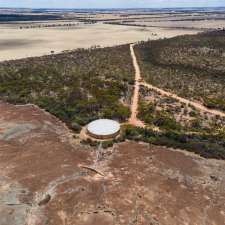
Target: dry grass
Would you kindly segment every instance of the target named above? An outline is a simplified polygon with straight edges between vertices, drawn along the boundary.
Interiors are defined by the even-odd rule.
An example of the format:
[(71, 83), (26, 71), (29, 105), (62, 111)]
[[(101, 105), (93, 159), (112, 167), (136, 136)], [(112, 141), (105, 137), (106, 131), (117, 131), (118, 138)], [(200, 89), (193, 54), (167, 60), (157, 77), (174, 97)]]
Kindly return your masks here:
[[(70, 50), (78, 48), (88, 48), (95, 45), (102, 46), (102, 47), (111, 46), (151, 39), (155, 39), (167, 37), (173, 37), (179, 35), (196, 33), (196, 31), (180, 29), (147, 28), (101, 24), (84, 24), (68, 28), (63, 27), (59, 28), (52, 28), (18, 29), (21, 24), (8, 26), (0, 25), (1, 34), (0, 39), (0, 61), (16, 59), (28, 57), (39, 56), (51, 54), (51, 51), (58, 53), (64, 50)], [(158, 34), (156, 36), (152, 34)]]
[(180, 28), (186, 28), (205, 29), (225, 28), (225, 20), (208, 20), (190, 21), (166, 21), (168, 20), (160, 21), (161, 20), (153, 21), (140, 21), (141, 20), (132, 22), (128, 23), (130, 24), (135, 24), (143, 26), (153, 26), (157, 27)]

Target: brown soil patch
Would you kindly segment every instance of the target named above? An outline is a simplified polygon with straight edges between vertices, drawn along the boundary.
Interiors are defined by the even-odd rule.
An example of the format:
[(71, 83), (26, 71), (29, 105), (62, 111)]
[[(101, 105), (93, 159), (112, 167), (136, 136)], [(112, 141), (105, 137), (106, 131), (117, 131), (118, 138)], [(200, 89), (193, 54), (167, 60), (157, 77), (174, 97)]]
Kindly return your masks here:
[[(216, 225), (223, 225), (225, 220), (225, 161), (207, 160), (184, 151), (176, 151), (161, 147), (151, 146), (145, 144), (130, 142), (126, 142), (115, 146), (111, 149), (104, 150), (104, 154), (96, 161), (96, 149), (82, 146), (74, 141), (70, 132), (63, 124), (54, 117), (34, 106), (14, 106), (0, 102), (1, 117), (0, 122), (1, 134), (11, 129), (7, 140), (0, 140), (0, 225), (6, 224), (15, 225), (42, 225), (46, 224), (53, 225), (79, 225), (132, 224), (183, 225), (187, 224)], [(93, 166), (104, 174), (104, 177), (79, 165)], [(29, 124), (33, 126), (31, 130), (24, 132), (22, 124)], [(13, 137), (14, 125), (21, 128), (16, 130), (17, 135)]]
[(134, 50), (134, 46), (132, 43), (130, 46), (130, 50), (133, 63), (133, 64), (135, 71), (135, 81), (134, 90), (131, 107), (131, 115), (129, 119), (129, 123), (132, 125), (140, 127), (144, 128), (143, 127), (145, 126), (144, 123), (137, 118), (138, 112), (139, 95), (140, 87), (141, 74), (139, 66), (137, 60)]

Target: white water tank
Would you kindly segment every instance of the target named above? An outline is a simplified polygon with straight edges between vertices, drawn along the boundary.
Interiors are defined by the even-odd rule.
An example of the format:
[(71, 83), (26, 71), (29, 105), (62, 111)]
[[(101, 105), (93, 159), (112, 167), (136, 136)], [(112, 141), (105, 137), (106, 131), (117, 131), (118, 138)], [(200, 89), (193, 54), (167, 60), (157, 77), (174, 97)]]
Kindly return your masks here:
[(99, 119), (92, 122), (87, 125), (87, 133), (92, 137), (98, 139), (108, 139), (116, 137), (119, 134), (120, 130), (120, 125), (117, 121), (106, 119)]

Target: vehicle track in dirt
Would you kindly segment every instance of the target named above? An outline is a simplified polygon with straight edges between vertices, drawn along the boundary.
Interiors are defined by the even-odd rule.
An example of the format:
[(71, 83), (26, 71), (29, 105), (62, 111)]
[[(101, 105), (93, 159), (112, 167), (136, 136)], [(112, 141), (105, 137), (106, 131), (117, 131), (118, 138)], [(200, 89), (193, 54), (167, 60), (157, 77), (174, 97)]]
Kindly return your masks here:
[(129, 119), (129, 124), (140, 127), (144, 127), (144, 123), (137, 118), (138, 112), (138, 108), (139, 96), (140, 86), (141, 74), (139, 66), (137, 60), (134, 50), (134, 44), (131, 44), (130, 47), (131, 56), (133, 61), (133, 65), (135, 70), (135, 79), (134, 90), (131, 107), (131, 115)]
[(144, 122), (138, 119), (138, 107), (140, 91), (140, 87), (143, 86), (153, 90), (161, 94), (162, 95), (167, 96), (173, 98), (182, 103), (193, 106), (195, 108), (204, 113), (209, 113), (216, 116), (225, 117), (225, 113), (221, 111), (213, 109), (210, 109), (206, 107), (200, 103), (183, 98), (171, 92), (167, 91), (164, 90), (143, 81), (141, 74), (140, 68), (135, 54), (134, 47), (135, 44), (131, 44), (130, 47), (131, 56), (133, 61), (133, 65), (135, 70), (135, 78), (134, 91), (132, 99), (131, 110), (131, 115), (129, 119), (129, 124), (140, 127), (145, 127)]
[(225, 113), (221, 111), (213, 109), (210, 109), (206, 107), (200, 103), (183, 98), (175, 94), (164, 90), (154, 86), (145, 82), (141, 82), (140, 85), (141, 85), (148, 88), (153, 90), (161, 94), (162, 95), (170, 97), (175, 99), (182, 103), (190, 105), (194, 107), (200, 111), (212, 114), (218, 116), (225, 117)]

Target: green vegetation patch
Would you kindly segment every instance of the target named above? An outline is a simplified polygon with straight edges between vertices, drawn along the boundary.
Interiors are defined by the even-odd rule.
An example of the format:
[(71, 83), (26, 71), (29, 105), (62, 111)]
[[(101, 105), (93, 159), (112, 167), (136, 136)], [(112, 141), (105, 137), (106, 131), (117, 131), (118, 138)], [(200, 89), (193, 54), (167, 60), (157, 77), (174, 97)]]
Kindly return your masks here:
[(131, 126), (126, 126), (124, 129), (124, 138), (131, 140), (137, 141), (141, 141), (152, 144), (157, 145), (165, 146), (175, 148), (184, 149), (198, 154), (203, 157), (208, 158), (225, 159), (225, 139), (220, 137), (225, 133), (216, 135), (204, 134), (201, 135), (197, 134), (188, 134), (183, 132), (179, 132), (170, 130), (171, 131), (156, 132), (149, 128), (144, 129)]
[(81, 126), (86, 124), (92, 120), (105, 117), (122, 121), (126, 121), (130, 114), (129, 107), (127, 105), (130, 101), (132, 90), (130, 83), (133, 83), (134, 73), (128, 45), (110, 48), (90, 49), (86, 50), (82, 49), (75, 51), (54, 55), (4, 62), (0, 64), (0, 99), (12, 103), (18, 104), (33, 103), (48, 111), (62, 120), (77, 132)]
[(217, 108), (222, 110), (225, 111), (225, 95), (223, 99), (221, 98), (217, 98), (207, 97), (203, 98), (204, 104), (206, 107), (211, 108)]
[(188, 35), (176, 37), (175, 38), (151, 41), (141, 43), (135, 47), (142, 73), (146, 81), (163, 89), (168, 90), (181, 96), (190, 99), (194, 99), (200, 101), (206, 105), (218, 109), (225, 110), (224, 105), (225, 87), (225, 31), (216, 31), (214, 32), (204, 33), (196, 35)]
[(225, 153), (225, 141), (224, 130), (225, 120), (222, 118), (208, 114), (201, 113), (193, 107), (189, 105), (184, 105), (171, 98), (160, 95), (153, 91), (142, 87), (140, 90), (139, 112), (138, 117), (145, 122), (146, 130), (140, 129), (135, 129), (132, 127), (128, 127), (127, 133), (129, 139), (135, 140), (139, 140), (154, 144), (167, 146), (175, 148), (184, 149), (200, 154), (201, 156), (220, 159), (224, 159)]
[(181, 125), (178, 123), (177, 123), (175, 119), (166, 112), (164, 111), (156, 111), (154, 105), (151, 103), (146, 103), (143, 101), (142, 101), (139, 106), (139, 112), (138, 117), (142, 120), (147, 124), (151, 124), (155, 126), (159, 127), (165, 130), (181, 130)]

